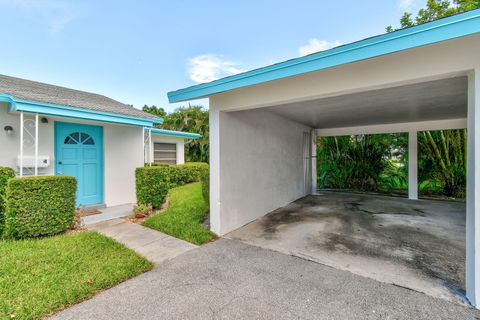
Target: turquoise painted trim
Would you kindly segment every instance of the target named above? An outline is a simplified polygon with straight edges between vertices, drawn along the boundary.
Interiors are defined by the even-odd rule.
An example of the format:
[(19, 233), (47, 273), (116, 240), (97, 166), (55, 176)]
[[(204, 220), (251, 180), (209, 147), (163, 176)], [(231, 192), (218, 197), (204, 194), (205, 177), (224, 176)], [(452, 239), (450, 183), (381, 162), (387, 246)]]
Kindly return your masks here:
[(214, 81), (174, 91), (168, 93), (168, 98), (170, 103), (202, 98), (222, 92), (271, 81), (315, 71), (358, 61), (422, 46), (474, 34), (480, 32), (480, 9), (470, 11), (417, 26), (384, 34), (324, 51), (253, 70)]
[(201, 134), (186, 132), (175, 131), (162, 129), (154, 128), (145, 128), (145, 131), (150, 131), (151, 129), (152, 134), (164, 135), (168, 136), (181, 137), (191, 139), (197, 139), (203, 136)]
[(18, 99), (6, 94), (0, 94), (0, 101), (10, 103), (8, 111), (21, 111), (33, 113), (38, 113), (44, 115), (58, 116), (63, 117), (97, 121), (121, 124), (133, 125), (146, 127), (150, 127), (154, 125), (163, 123), (163, 119), (159, 118), (155, 119), (134, 117), (126, 115), (83, 109), (66, 106), (28, 100)]

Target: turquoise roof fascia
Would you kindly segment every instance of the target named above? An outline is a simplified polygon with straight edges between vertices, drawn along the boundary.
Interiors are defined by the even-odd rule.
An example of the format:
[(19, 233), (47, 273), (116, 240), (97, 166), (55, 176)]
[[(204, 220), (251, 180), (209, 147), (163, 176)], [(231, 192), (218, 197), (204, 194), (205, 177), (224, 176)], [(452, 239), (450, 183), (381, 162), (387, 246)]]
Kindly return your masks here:
[(80, 119), (130, 125), (149, 127), (163, 123), (163, 119), (159, 118), (155, 119), (134, 117), (126, 115), (77, 108), (66, 106), (33, 101), (28, 100), (18, 99), (6, 94), (0, 94), (0, 101), (9, 103), (9, 111), (36, 113), (46, 115)]
[(306, 73), (388, 54), (473, 34), (480, 32), (480, 8), (465, 13), (459, 14), (420, 25), (373, 37), (324, 51), (293, 59), (210, 82), (189, 87), (168, 93), (169, 102), (172, 103), (202, 98), (215, 94), (231, 90)]
[(203, 136), (200, 134), (187, 132), (183, 132), (170, 130), (155, 128), (145, 128), (146, 132), (151, 130), (152, 134), (164, 135), (169, 136), (179, 137), (191, 139), (197, 139)]

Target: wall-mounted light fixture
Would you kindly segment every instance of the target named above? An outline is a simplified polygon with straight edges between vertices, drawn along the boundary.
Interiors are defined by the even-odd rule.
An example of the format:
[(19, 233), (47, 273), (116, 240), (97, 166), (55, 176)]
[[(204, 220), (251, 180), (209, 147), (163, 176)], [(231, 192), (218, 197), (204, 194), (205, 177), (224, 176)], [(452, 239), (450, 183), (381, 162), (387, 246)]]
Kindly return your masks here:
[(13, 132), (13, 127), (8, 125), (4, 127), (4, 129), (6, 133), (8, 136), (12, 134)]
[(41, 123), (45, 123), (44, 124), (48, 123), (48, 119), (45, 117), (43, 117), (40, 119)]

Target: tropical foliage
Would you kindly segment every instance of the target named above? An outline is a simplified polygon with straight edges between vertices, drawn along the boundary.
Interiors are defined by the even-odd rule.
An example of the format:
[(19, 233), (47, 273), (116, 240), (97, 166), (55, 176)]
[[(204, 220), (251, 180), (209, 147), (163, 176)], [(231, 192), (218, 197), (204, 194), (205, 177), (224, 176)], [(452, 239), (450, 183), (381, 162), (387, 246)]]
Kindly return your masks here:
[[(455, 0), (451, 1), (447, 0), (428, 0), (425, 8), (420, 9), (415, 17), (409, 12), (404, 13), (400, 20), (400, 29), (410, 27), (453, 15), (475, 9), (480, 8), (480, 0)], [(391, 25), (386, 28), (387, 32), (391, 32), (396, 30)]]
[[(318, 187), (325, 188), (348, 189), (362, 191), (405, 191), (408, 187), (408, 139), (407, 134), (380, 134), (378, 135), (365, 135), (319, 138), (317, 144), (317, 159)], [(418, 154), (418, 173), (420, 194), (427, 195), (439, 194), (450, 197), (465, 198), (466, 176), (467, 134), (466, 130), (444, 130), (442, 131), (429, 131), (419, 132), (417, 137), (419, 145)]]
[(419, 132), (418, 136), (419, 146), (419, 177), (420, 181), (430, 181), (433, 190), (437, 184), (441, 186), (441, 191), (444, 195), (454, 197), (461, 198), (465, 198), (466, 178), (467, 146), (467, 132), (465, 128), (462, 130), (454, 130), (432, 131)]
[(166, 113), (163, 108), (159, 108), (155, 106), (144, 106), (143, 109), (145, 111), (163, 118), (164, 120), (163, 124), (158, 126), (161, 128), (171, 130), (198, 133), (203, 137), (189, 141), (185, 146), (185, 153), (186, 161), (193, 162), (209, 162), (209, 119), (208, 110), (201, 106), (194, 106), (190, 105), (187, 107), (181, 107), (170, 113)]

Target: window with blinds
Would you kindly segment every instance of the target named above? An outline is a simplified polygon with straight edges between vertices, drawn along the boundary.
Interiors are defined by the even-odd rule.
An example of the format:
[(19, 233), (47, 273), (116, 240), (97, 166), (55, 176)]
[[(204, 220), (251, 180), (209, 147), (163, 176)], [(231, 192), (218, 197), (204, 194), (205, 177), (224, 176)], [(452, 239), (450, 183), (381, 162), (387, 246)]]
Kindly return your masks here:
[(159, 163), (176, 164), (177, 160), (176, 155), (177, 155), (176, 144), (166, 143), (154, 143), (154, 161), (155, 163)]

